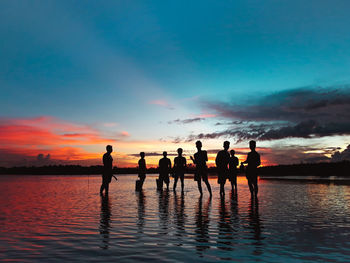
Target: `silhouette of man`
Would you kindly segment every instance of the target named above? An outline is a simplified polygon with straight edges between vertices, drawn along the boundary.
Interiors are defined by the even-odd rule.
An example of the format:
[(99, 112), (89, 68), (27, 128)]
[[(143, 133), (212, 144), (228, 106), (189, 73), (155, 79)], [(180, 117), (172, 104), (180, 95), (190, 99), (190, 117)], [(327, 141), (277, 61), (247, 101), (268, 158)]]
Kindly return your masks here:
[(194, 178), (195, 181), (197, 181), (198, 189), (200, 193), (201, 197), (202, 196), (202, 192), (201, 181), (202, 179), (204, 181), (207, 187), (210, 197), (212, 196), (211, 187), (208, 181), (207, 167), (206, 162), (208, 161), (207, 152), (207, 151), (201, 151), (202, 145), (201, 141), (197, 141), (196, 143), (197, 153), (194, 154), (194, 157), (191, 156), (191, 159), (196, 166), (196, 170)]
[(229, 179), (231, 183), (232, 191), (233, 193), (233, 191), (237, 192), (237, 176), (238, 170), (237, 172), (237, 167), (239, 163), (239, 159), (235, 156), (235, 152), (233, 149), (230, 151), (231, 155), (229, 162)]
[(144, 152), (140, 152), (140, 157), (141, 157), (139, 161), (138, 162), (138, 177), (140, 178), (140, 182), (141, 184), (140, 188), (142, 188), (144, 182), (146, 177), (146, 163), (144, 157), (145, 159), (145, 154)]
[(106, 151), (107, 151), (103, 156), (103, 165), (104, 165), (103, 169), (102, 180), (102, 184), (100, 188), (100, 195), (104, 194), (103, 193), (103, 190), (105, 190), (105, 194), (108, 195), (109, 188), (109, 184), (113, 175), (113, 159), (111, 155), (111, 154), (113, 150), (111, 145), (107, 145), (106, 147)]
[(174, 182), (173, 189), (175, 192), (176, 188), (178, 179), (180, 178), (181, 182), (181, 188), (183, 193), (184, 189), (184, 177), (186, 166), (186, 158), (182, 156), (183, 150), (182, 148), (178, 148), (177, 153), (178, 151), (178, 156), (174, 158), (174, 168), (173, 166), (174, 174)]
[(249, 142), (249, 146), (251, 150), (252, 151), (248, 153), (246, 161), (242, 162), (248, 164), (246, 171), (246, 175), (248, 182), (249, 187), (252, 197), (254, 194), (256, 198), (258, 193), (257, 176), (258, 176), (257, 171), (258, 165), (259, 167), (261, 163), (260, 159), (260, 155), (256, 152), (255, 147), (256, 149), (256, 142), (252, 140), (252, 141)]
[(161, 183), (162, 186), (164, 181), (167, 186), (167, 191), (169, 188), (169, 173), (171, 169), (171, 162), (169, 158), (167, 158), (167, 153), (165, 150), (163, 153), (163, 158), (159, 160), (159, 179)]
[(218, 184), (220, 184), (220, 195), (223, 196), (225, 195), (224, 185), (225, 185), (228, 174), (228, 166), (230, 158), (230, 153), (229, 155), (228, 151), (230, 144), (228, 141), (225, 141), (223, 145), (224, 149), (224, 150), (219, 151), (216, 158), (216, 163), (218, 175)]

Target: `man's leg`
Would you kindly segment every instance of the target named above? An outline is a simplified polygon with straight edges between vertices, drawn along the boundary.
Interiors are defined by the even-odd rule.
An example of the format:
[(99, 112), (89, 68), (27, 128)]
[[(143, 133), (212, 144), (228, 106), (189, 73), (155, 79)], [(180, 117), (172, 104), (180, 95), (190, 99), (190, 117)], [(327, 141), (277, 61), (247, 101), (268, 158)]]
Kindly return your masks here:
[(108, 195), (109, 189), (109, 185), (108, 181), (105, 185), (105, 194)]
[(212, 195), (211, 187), (209, 183), (208, 178), (206, 178), (202, 181), (204, 181), (207, 187), (208, 191), (210, 195), (211, 197)]
[(225, 195), (224, 188), (224, 184), (222, 181), (220, 184), (220, 195)]
[(255, 194), (254, 193), (254, 189), (253, 184), (251, 178), (248, 178), (248, 184), (251, 195)]
[(178, 179), (178, 175), (175, 175), (174, 180), (173, 190), (175, 191), (176, 189)]
[(182, 193), (184, 190), (184, 175), (181, 175), (180, 180), (181, 178), (181, 183)]
[(254, 180), (253, 184), (254, 182), (254, 189), (255, 195), (257, 198), (258, 192), (258, 188), (257, 177), (255, 177)]
[(200, 178), (199, 180), (197, 180), (198, 191), (199, 190), (201, 197), (202, 195), (202, 190)]

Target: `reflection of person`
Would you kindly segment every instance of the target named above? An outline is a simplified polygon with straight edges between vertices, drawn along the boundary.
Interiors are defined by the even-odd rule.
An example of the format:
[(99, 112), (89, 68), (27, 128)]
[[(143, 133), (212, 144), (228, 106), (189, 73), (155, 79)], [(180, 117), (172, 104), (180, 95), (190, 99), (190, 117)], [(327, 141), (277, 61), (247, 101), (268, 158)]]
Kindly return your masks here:
[(253, 235), (253, 237), (256, 241), (256, 252), (255, 250), (256, 255), (258, 255), (262, 253), (261, 248), (261, 241), (263, 238), (261, 235), (261, 230), (262, 228), (261, 221), (259, 213), (259, 204), (258, 199), (251, 199), (248, 213), (249, 227), (250, 231)]
[(230, 143), (227, 141), (225, 141), (223, 145), (224, 149), (224, 150), (219, 151), (216, 158), (216, 163), (218, 175), (218, 182), (220, 185), (220, 195), (225, 195), (224, 186), (225, 185), (228, 174), (228, 166), (230, 158), (230, 154), (228, 152), (229, 147)]
[(140, 152), (140, 156), (141, 158), (138, 162), (138, 176), (140, 179), (140, 188), (141, 190), (146, 177), (146, 163), (144, 157), (145, 159), (145, 154), (144, 152)]
[(167, 186), (167, 189), (169, 189), (169, 173), (171, 169), (171, 162), (169, 158), (167, 158), (167, 153), (165, 150), (163, 153), (163, 158), (159, 160), (159, 179), (161, 183), (160, 183), (162, 186), (164, 181)]
[(111, 212), (111, 207), (110, 203), (109, 198), (106, 194), (105, 196), (101, 196), (101, 207), (100, 220), (100, 224), (99, 231), (102, 239), (103, 245), (100, 247), (103, 249), (108, 249), (109, 245), (110, 224)]
[(107, 195), (109, 190), (109, 184), (113, 175), (113, 159), (111, 155), (111, 154), (113, 150), (111, 145), (107, 145), (106, 147), (106, 151), (107, 151), (103, 156), (103, 165), (104, 165), (103, 169), (102, 180), (102, 184), (100, 188), (100, 192), (101, 196), (103, 194), (103, 190), (105, 190), (105, 194)]
[(184, 190), (184, 175), (186, 167), (186, 158), (182, 156), (182, 152), (183, 152), (182, 148), (180, 148), (176, 151), (178, 152), (178, 156), (174, 158), (174, 168), (173, 166), (174, 174), (174, 182), (173, 189), (176, 190), (177, 182), (180, 177), (181, 183), (181, 188), (183, 192)]
[(176, 235), (178, 238), (180, 243), (177, 245), (182, 245), (184, 240), (183, 240), (182, 236), (186, 234), (185, 227), (185, 217), (186, 219), (185, 211), (185, 207), (184, 192), (181, 192), (181, 194), (180, 199), (175, 190), (174, 195), (174, 218), (177, 231)]
[(209, 230), (210, 220), (210, 210), (211, 202), (212, 198), (208, 198), (207, 202), (203, 205), (202, 198), (202, 196), (200, 196), (197, 203), (195, 217), (195, 221), (196, 227), (194, 231), (195, 235), (194, 239), (196, 240), (196, 249), (198, 254), (202, 255), (202, 251), (204, 251), (210, 248), (210, 243), (211, 245), (210, 238)]
[(142, 189), (139, 193), (138, 191), (137, 199), (138, 211), (138, 219), (137, 224), (139, 229), (139, 233), (143, 233), (143, 229), (145, 222), (145, 202), (146, 204), (145, 198), (146, 200), (144, 193)]
[(230, 151), (231, 155), (229, 162), (229, 175), (228, 177), (232, 187), (232, 191), (236, 191), (237, 193), (237, 176), (238, 170), (237, 172), (237, 167), (239, 163), (239, 159), (235, 156), (235, 152), (233, 149)]
[(191, 156), (191, 159), (196, 166), (196, 170), (194, 178), (195, 181), (197, 181), (198, 189), (201, 195), (202, 195), (201, 179), (205, 182), (209, 193), (211, 197), (212, 196), (211, 187), (208, 181), (208, 177), (207, 168), (206, 162), (208, 161), (207, 151), (201, 151), (202, 145), (201, 141), (197, 141), (196, 143), (197, 153), (194, 154), (194, 157)]
[(252, 141), (248, 142), (251, 150), (248, 154), (246, 161), (242, 162), (248, 164), (246, 171), (246, 175), (248, 182), (249, 187), (251, 194), (251, 195), (255, 195), (255, 197), (257, 197), (258, 191), (257, 179), (258, 173), (257, 167), (260, 166), (261, 162), (260, 159), (260, 155), (256, 152), (255, 147), (256, 149), (256, 142), (252, 140)]

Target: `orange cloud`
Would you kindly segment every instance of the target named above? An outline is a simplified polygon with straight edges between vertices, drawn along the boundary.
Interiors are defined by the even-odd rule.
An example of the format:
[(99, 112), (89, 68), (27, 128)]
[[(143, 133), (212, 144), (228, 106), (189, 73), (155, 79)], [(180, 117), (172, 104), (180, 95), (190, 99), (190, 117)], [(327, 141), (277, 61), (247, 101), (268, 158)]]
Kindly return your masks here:
[[(112, 144), (117, 141), (114, 139), (106, 138), (98, 131), (86, 125), (81, 125), (67, 122), (48, 116), (42, 116), (44, 117), (21, 119), (16, 119), (0, 118), (0, 142), (2, 154), (2, 158), (9, 159), (13, 162), (17, 159), (24, 160), (30, 160), (40, 154), (50, 154), (51, 160), (78, 161), (100, 159), (100, 153), (92, 153), (82, 149), (87, 146)], [(11, 160), (5, 153), (12, 156)]]
[(169, 104), (166, 100), (162, 100), (161, 99), (157, 100), (153, 100), (148, 103), (160, 106), (173, 110), (174, 108), (173, 106)]

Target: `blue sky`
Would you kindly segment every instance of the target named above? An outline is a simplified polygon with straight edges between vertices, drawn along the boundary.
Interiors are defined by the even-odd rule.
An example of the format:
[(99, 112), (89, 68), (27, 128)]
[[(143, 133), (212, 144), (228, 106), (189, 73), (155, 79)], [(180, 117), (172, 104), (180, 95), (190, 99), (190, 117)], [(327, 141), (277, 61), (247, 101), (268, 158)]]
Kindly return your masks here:
[[(161, 151), (162, 147), (173, 151), (177, 146), (171, 143), (174, 138), (185, 138), (192, 135), (219, 131), (216, 122), (236, 120), (240, 118), (219, 114), (214, 107), (207, 107), (207, 101), (245, 107), (248, 103), (255, 104), (261, 97), (301, 88), (316, 91), (320, 86), (325, 90), (341, 89), (340, 93), (347, 97), (349, 93), (350, 54), (349, 1), (269, 1), (66, 1), (1, 1), (0, 6), (0, 33), (2, 37), (0, 44), (0, 87), (2, 95), (0, 99), (1, 117), (7, 119), (35, 118), (39, 116), (50, 116), (64, 121), (88, 126), (98, 130), (103, 136), (121, 140), (117, 135), (126, 130), (130, 136), (122, 140), (153, 142), (160, 140), (169, 144), (163, 146), (157, 144), (154, 151)], [(323, 139), (333, 146), (345, 149), (349, 138), (347, 132), (340, 135), (335, 133)], [(176, 120), (191, 119), (203, 116), (211, 117), (183, 125), (167, 123)], [(222, 139), (217, 137), (209, 146), (220, 148)], [(81, 145), (85, 150), (94, 151), (101, 149), (100, 145), (94, 147)], [(268, 140), (263, 146), (272, 148), (274, 141)], [(139, 150), (125, 146), (124, 153)], [(323, 95), (317, 94), (321, 101)]]

